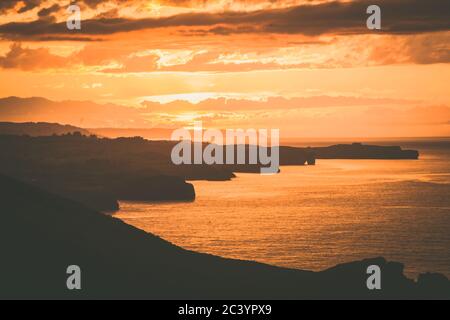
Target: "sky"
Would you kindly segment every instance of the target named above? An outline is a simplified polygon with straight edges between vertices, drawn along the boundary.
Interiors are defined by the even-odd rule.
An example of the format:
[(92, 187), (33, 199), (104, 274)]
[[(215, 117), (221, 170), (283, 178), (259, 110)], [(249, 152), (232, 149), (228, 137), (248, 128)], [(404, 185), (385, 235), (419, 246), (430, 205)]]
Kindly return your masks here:
[[(200, 120), (205, 128), (279, 128), (283, 137), (395, 137), (450, 136), (450, 2), (446, 0), (349, 0), (345, 1), (275, 0), (83, 0), (75, 1), (1, 0), (0, 5), (0, 97), (41, 97), (55, 101), (88, 101), (100, 104), (112, 104), (139, 110), (139, 127), (184, 127)], [(381, 30), (368, 30), (366, 9), (371, 3), (381, 7)], [(70, 13), (66, 10), (72, 2), (81, 8), (81, 30), (70, 30), (65, 26)], [(123, 127), (123, 122), (112, 120), (110, 126)]]

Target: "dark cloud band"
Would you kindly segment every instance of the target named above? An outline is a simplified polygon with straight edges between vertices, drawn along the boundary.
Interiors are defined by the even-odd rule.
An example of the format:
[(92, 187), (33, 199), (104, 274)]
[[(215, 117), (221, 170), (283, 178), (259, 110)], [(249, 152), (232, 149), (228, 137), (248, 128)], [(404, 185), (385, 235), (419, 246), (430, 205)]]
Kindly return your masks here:
[[(75, 32), (78, 36), (83, 35), (97, 36), (148, 29), (178, 27), (183, 27), (187, 29), (201, 29), (203, 35), (213, 34), (258, 33), (294, 34), (317, 35), (330, 33), (335, 34), (360, 34), (372, 32), (366, 28), (366, 9), (373, 1), (362, 0), (351, 2), (334, 2), (311, 5), (304, 5), (281, 9), (269, 9), (250, 12), (196, 13), (183, 14), (161, 18), (131, 19), (121, 18), (101, 18), (86, 20), (82, 22), (82, 30)], [(450, 0), (378, 0), (378, 4), (382, 10), (382, 33), (397, 34), (410, 34), (450, 30)], [(0, 25), (0, 34), (3, 38), (12, 39), (24, 39), (38, 37), (63, 36), (67, 38), (68, 34), (74, 32), (67, 30), (65, 23), (54, 23), (50, 20), (41, 19), (31, 22), (19, 22)]]

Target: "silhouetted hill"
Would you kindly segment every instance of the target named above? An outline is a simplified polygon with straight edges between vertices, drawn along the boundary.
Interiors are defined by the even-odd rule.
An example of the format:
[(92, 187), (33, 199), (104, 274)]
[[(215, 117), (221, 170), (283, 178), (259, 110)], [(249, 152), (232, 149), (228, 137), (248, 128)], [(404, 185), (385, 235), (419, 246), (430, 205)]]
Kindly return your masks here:
[(170, 159), (171, 144), (162, 142), (151, 142), (140, 138), (111, 140), (107, 139), (99, 139), (94, 136), (85, 137), (78, 133), (72, 135), (41, 137), (17, 136), (0, 136), (0, 149), (9, 151), (0, 153), (0, 173), (7, 175), (43, 188), (51, 192), (79, 201), (92, 208), (99, 210), (113, 211), (118, 209), (117, 200), (161, 201), (166, 200), (185, 200), (190, 201), (195, 198), (195, 192), (192, 185), (185, 182), (186, 177), (221, 176), (228, 178), (233, 175), (230, 171), (215, 172), (219, 170), (184, 167), (184, 169), (171, 164)]
[(171, 140), (171, 136), (174, 129), (162, 128), (89, 128), (88, 131), (98, 136), (103, 137), (112, 138), (129, 137), (136, 137), (138, 136), (150, 140)]
[[(78, 133), (60, 136), (37, 137), (0, 135), (0, 150), (9, 150), (0, 154), (0, 173), (4, 174), (41, 187), (47, 190), (81, 202), (97, 210), (118, 210), (117, 200), (159, 201), (164, 200), (192, 200), (196, 197), (193, 187), (184, 180), (228, 180), (234, 177), (233, 172), (260, 172), (260, 165), (174, 165), (171, 159), (171, 152), (177, 141), (149, 141), (139, 137), (111, 139), (85, 136)], [(289, 158), (289, 164), (305, 164), (308, 159), (306, 152), (299, 149), (284, 159), (282, 150), (282, 162)]]
[[(228, 180), (234, 177), (234, 172), (250, 172), (259, 173), (262, 165), (174, 165), (171, 159), (172, 148), (179, 142), (173, 141), (150, 141), (139, 137), (110, 139), (93, 136), (84, 136), (78, 133), (59, 136), (40, 137), (0, 135), (0, 149), (8, 151), (0, 153), (0, 173), (4, 174), (41, 187), (47, 190), (78, 201), (94, 209), (112, 211), (119, 209), (117, 200), (157, 201), (166, 200), (180, 200), (189, 201), (195, 199), (195, 192), (192, 185), (185, 182), (187, 180)], [(315, 164), (316, 151), (323, 158), (373, 158), (377, 159), (406, 158), (418, 153), (415, 151), (401, 150), (400, 147), (382, 147), (355, 144), (351, 145), (340, 145), (322, 148), (308, 148), (280, 147), (280, 165), (296, 165)], [(249, 158), (249, 146), (244, 146), (247, 162)], [(237, 162), (237, 146), (235, 146), (234, 162)], [(200, 146), (205, 149), (206, 144)], [(224, 148), (222, 153), (226, 155)]]
[[(2, 259), (0, 265), (0, 299), (20, 298), (97, 299), (103, 298), (192, 299), (289, 299), (314, 298), (351, 298), (368, 299), (391, 298), (450, 298), (450, 282), (443, 276), (430, 274), (420, 276), (417, 283), (403, 276), (403, 266), (398, 263), (388, 262), (382, 258), (371, 259), (340, 265), (322, 272), (313, 272), (279, 268), (258, 263), (227, 259), (186, 251), (159, 238), (128, 225), (114, 218), (97, 213), (79, 204), (48, 193), (0, 175), (0, 190), (2, 197), (0, 216), (0, 250)], [(82, 291), (70, 291), (66, 289), (66, 270), (69, 265), (79, 265), (82, 271)], [(366, 286), (367, 267), (374, 264), (380, 266), (382, 273), (382, 291), (369, 291)]]
[(366, 145), (359, 143), (355, 143), (351, 144), (342, 144), (325, 147), (306, 148), (313, 152), (317, 159), (419, 159), (419, 152), (415, 150), (404, 150), (399, 146), (384, 146)]
[(34, 97), (28, 98), (8, 97), (6, 98), (0, 98), (0, 120), (7, 122), (40, 122), (61, 123), (68, 124), (80, 127), (109, 127), (113, 125), (117, 127), (146, 127), (148, 124), (138, 109), (112, 104), (99, 104), (88, 101), (52, 101), (44, 98)]
[(24, 123), (0, 122), (0, 135), (19, 135), (40, 136), (63, 135), (78, 132), (84, 135), (90, 135), (91, 133), (84, 129), (68, 125), (63, 125), (55, 123), (44, 123), (46, 122), (32, 123), (33, 122)]

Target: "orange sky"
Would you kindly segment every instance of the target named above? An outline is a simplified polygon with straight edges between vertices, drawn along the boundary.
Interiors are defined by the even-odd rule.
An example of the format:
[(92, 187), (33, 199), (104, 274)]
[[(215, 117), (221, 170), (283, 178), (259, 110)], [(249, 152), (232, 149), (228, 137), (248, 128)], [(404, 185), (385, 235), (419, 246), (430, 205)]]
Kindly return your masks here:
[[(194, 120), (203, 120), (206, 127), (233, 128), (280, 128), (282, 136), (327, 137), (450, 136), (450, 5), (447, 0), (378, 0), (382, 13), (382, 31), (371, 31), (366, 28), (366, 1), (317, 1), (297, 0), (275, 1), (245, 0), (162, 0), (158, 1), (80, 0), (75, 2), (82, 8), (82, 30), (70, 31), (65, 26), (69, 1), (4, 0), (0, 4), (0, 97), (42, 97), (56, 101), (74, 100), (116, 104), (131, 108), (141, 108), (139, 126), (158, 127), (189, 126)], [(110, 126), (124, 125), (111, 118)], [(75, 116), (72, 124), (79, 125)]]

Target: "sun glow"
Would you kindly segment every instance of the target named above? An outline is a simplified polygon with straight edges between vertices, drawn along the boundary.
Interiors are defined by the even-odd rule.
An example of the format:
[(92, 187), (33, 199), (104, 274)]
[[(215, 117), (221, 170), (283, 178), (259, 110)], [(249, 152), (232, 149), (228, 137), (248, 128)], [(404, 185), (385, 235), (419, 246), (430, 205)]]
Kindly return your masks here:
[(192, 113), (184, 113), (176, 115), (174, 119), (178, 122), (193, 122), (200, 118), (202, 116), (198, 113), (194, 112)]
[(161, 12), (162, 6), (158, 3), (154, 1), (152, 1), (146, 5), (146, 7), (150, 12), (152, 15), (159, 16), (161, 15)]

